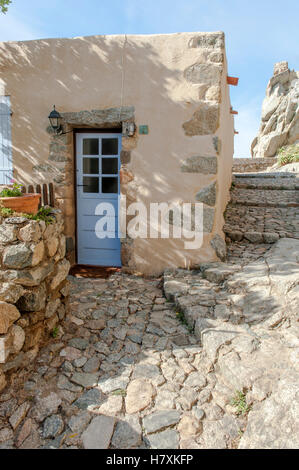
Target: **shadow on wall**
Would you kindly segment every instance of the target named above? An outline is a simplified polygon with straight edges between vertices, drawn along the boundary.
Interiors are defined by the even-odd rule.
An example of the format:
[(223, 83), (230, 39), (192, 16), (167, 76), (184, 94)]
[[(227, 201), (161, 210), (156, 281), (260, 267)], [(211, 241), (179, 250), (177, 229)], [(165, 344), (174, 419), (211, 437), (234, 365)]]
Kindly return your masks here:
[[(196, 61), (197, 54), (193, 53), (188, 59), (179, 59), (175, 41), (160, 38), (148, 40), (145, 36), (135, 38), (94, 36), (84, 38), (31, 41), (23, 43), (8, 43), (0, 45), (0, 66), (5, 68), (6, 90), (11, 95), (14, 124), (12, 137), (15, 178), (25, 184), (36, 182), (41, 183), (51, 181), (68, 194), (70, 204), (74, 209), (74, 163), (72, 133), (67, 136), (68, 156), (61, 162), (51, 160), (49, 156), (50, 137), (46, 130), (49, 126), (48, 115), (55, 103), (60, 113), (130, 106), (135, 106), (137, 124), (149, 123), (151, 136), (139, 136), (136, 149), (136, 138), (127, 144), (134, 149), (134, 161), (127, 165), (136, 178), (122, 188), (131, 203), (137, 199), (143, 202), (195, 202), (195, 196), (198, 190), (214, 181), (217, 175), (183, 174), (180, 169), (181, 163), (188, 157), (194, 155), (216, 156), (212, 135), (186, 136), (182, 125), (191, 119), (199, 104), (197, 84), (185, 84), (184, 71)], [(170, 266), (173, 249), (182, 260), (181, 265), (187, 267), (186, 255), (174, 240), (165, 240)], [(161, 52), (156, 41), (168, 41)], [(212, 258), (215, 251), (210, 247)], [(188, 36), (184, 45), (188, 47)]]
[[(124, 39), (117, 40), (103, 37), (87, 37), (68, 40), (51, 40), (31, 41), (23, 43), (7, 43), (0, 45), (0, 66), (6, 69), (5, 74), (7, 93), (11, 94), (13, 118), (17, 120), (17, 131), (13, 137), (13, 149), (16, 177), (26, 183), (32, 183), (31, 168), (46, 162), (52, 164), (48, 159), (49, 151), (44, 144), (50, 140), (46, 130), (49, 124), (47, 116), (55, 103), (59, 112), (70, 112), (133, 105), (138, 101), (140, 107), (146, 107), (147, 115), (154, 114), (156, 126), (169, 129), (169, 122), (173, 111), (177, 112), (178, 105), (184, 108), (184, 103), (172, 102), (172, 85), (181, 79), (179, 70), (172, 70), (161, 63), (156, 51), (149, 42), (140, 40), (140, 45), (129, 41), (124, 47)], [(150, 166), (151, 173), (158, 162), (157, 169), (162, 166), (161, 157), (163, 150), (159, 144), (151, 162), (142, 161), (144, 165)], [(161, 180), (155, 188), (145, 179), (139, 182), (144, 186), (144, 191), (161, 191), (161, 183), (166, 183), (171, 188), (171, 181)], [(159, 110), (151, 98), (153, 90), (159, 102)], [(48, 181), (49, 175), (37, 172), (37, 177)], [(165, 149), (170, 142), (171, 136), (165, 137)], [(157, 171), (153, 178), (158, 180), (162, 171)], [(179, 155), (172, 155), (178, 160)]]

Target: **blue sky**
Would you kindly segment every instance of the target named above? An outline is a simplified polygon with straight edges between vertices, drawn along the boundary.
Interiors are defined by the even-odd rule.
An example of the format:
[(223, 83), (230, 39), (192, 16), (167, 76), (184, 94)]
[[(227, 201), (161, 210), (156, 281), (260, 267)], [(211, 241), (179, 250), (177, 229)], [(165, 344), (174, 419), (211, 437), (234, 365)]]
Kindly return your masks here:
[(234, 108), (240, 113), (236, 118), (236, 128), (240, 133), (235, 140), (235, 157), (250, 156), (250, 145), (259, 127), (261, 108), (267, 83), (272, 74), (274, 62), (288, 59), (290, 68), (299, 70), (299, 49), (298, 30), (299, 0), (205, 0), (58, 0), (13, 0), (8, 13), (0, 16), (0, 41), (15, 40), (24, 40), (54, 37), (68, 37), (99, 34), (146, 34), (193, 31), (212, 31), (223, 30), (226, 35), (226, 44), (229, 68), (229, 74), (241, 78), (238, 88), (231, 87), (231, 98)]

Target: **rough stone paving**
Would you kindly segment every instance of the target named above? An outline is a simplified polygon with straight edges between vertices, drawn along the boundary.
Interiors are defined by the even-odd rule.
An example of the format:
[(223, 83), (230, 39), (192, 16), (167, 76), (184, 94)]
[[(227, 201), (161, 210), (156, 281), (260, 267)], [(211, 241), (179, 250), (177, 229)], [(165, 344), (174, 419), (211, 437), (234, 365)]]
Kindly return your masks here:
[(166, 271), (161, 279), (147, 279), (121, 273), (114, 274), (108, 279), (82, 279), (71, 277), (71, 292), (70, 311), (60, 328), (58, 336), (43, 347), (34, 363), (26, 369), (11, 375), (10, 384), (0, 396), (0, 448), (107, 448), (116, 449), (139, 448), (163, 449), (230, 448), (297, 448), (299, 441), (298, 365), (299, 257), (299, 242), (294, 235), (261, 243), (243, 239), (230, 245), (228, 260), (224, 263), (206, 263), (191, 271), (180, 269)]
[[(166, 272), (164, 278), (164, 289), (167, 297), (175, 302), (177, 310), (183, 313), (185, 318), (202, 345), (201, 369), (206, 371), (206, 377), (213, 376), (214, 382), (211, 392), (212, 398), (211, 402), (221, 408), (226, 419), (232, 419), (231, 395), (238, 391), (242, 391), (246, 400), (244, 405), (250, 407), (244, 427), (240, 429), (239, 448), (294, 448), (298, 446), (299, 438), (298, 420), (299, 416), (298, 322), (299, 300), (298, 290), (299, 272), (299, 240), (285, 238), (280, 240), (262, 256), (257, 257), (243, 266), (230, 263), (208, 263), (201, 266), (200, 272), (180, 270)], [(206, 433), (205, 421), (203, 421), (203, 436), (206, 445), (225, 447), (226, 424), (221, 434), (219, 423), (213, 425), (214, 440)]]
[[(178, 448), (181, 441), (189, 441), (191, 435), (201, 430), (201, 411), (196, 407), (198, 391), (206, 387), (207, 381), (198, 371), (201, 354), (195, 339), (178, 321), (175, 313), (164, 297), (158, 280), (152, 281), (116, 273), (107, 280), (92, 280), (72, 279), (71, 313), (63, 324), (59, 339), (53, 341), (42, 350), (32, 370), (14, 377), (13, 384), (0, 398), (0, 440), (3, 447), (31, 448), (46, 447), (125, 448), (138, 447), (163, 447)], [(190, 384), (182, 385), (189, 378)], [(18, 395), (13, 392), (17, 387)]]

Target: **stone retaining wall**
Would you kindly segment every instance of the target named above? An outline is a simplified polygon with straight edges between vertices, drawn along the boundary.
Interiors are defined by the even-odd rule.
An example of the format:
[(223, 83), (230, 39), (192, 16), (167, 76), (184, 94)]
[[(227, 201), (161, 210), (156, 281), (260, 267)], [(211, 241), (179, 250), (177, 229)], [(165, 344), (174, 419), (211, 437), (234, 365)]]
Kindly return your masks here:
[(55, 329), (59, 322), (64, 318), (68, 304), (69, 289), (67, 280), (70, 264), (65, 258), (66, 248), (66, 242), (63, 233), (63, 220), (61, 212), (53, 209), (52, 222), (47, 224), (43, 221), (35, 221), (22, 217), (0, 218), (0, 392), (6, 385), (6, 373), (11, 370), (23, 367), (35, 357), (43, 340), (48, 336), (56, 333)]
[(234, 158), (233, 161), (233, 173), (242, 173), (257, 172), (266, 170), (266, 169), (271, 167), (276, 163), (276, 159), (274, 158)]

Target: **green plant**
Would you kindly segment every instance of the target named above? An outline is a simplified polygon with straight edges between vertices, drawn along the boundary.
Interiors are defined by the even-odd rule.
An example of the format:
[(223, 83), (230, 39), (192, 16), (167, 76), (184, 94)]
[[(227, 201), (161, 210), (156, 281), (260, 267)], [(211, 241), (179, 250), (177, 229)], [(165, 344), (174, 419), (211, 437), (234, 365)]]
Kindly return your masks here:
[(177, 312), (176, 315), (177, 319), (185, 326), (190, 334), (194, 332), (194, 328), (191, 327), (188, 323), (183, 313), (181, 312)]
[(54, 327), (51, 334), (54, 339), (57, 338), (57, 337), (59, 333), (59, 327), (57, 326), (55, 327)]
[(52, 223), (54, 222), (54, 218), (50, 215), (52, 211), (53, 210), (49, 207), (41, 207), (38, 211), (36, 215), (28, 214), (21, 214), (25, 217), (31, 220), (42, 221), (44, 221), (47, 225)]
[(244, 415), (248, 413), (250, 411), (251, 407), (251, 406), (247, 404), (246, 399), (246, 394), (241, 391), (236, 391), (236, 393), (234, 397), (231, 402), (232, 406), (236, 407), (236, 414), (239, 415)]
[(280, 166), (283, 166), (287, 164), (292, 163), (299, 162), (299, 144), (292, 144), (294, 145), (285, 146), (281, 148), (278, 152), (278, 159), (277, 161)]
[(112, 394), (114, 396), (119, 396), (126, 397), (127, 394), (126, 390), (122, 389), (117, 389), (119, 390), (115, 390)]
[(12, 188), (7, 188), (3, 189), (0, 193), (0, 197), (21, 197), (22, 195), (22, 190), (21, 192), (22, 185), (17, 183), (18, 182), (14, 182), (12, 186)]
[(14, 211), (12, 209), (3, 207), (0, 207), (0, 215), (5, 218), (7, 217), (11, 217), (14, 213)]
[(37, 214), (33, 215), (34, 214), (20, 213), (16, 212), (9, 208), (1, 207), (0, 208), (0, 216), (5, 217), (3, 218), (14, 217), (22, 217), (26, 218), (30, 220), (43, 221), (48, 225), (54, 222), (56, 220), (50, 215), (52, 211), (53, 210), (49, 207), (43, 207), (38, 210)]
[(8, 6), (11, 2), (11, 0), (0, 0), (0, 8), (1, 12), (5, 14), (8, 10)]

